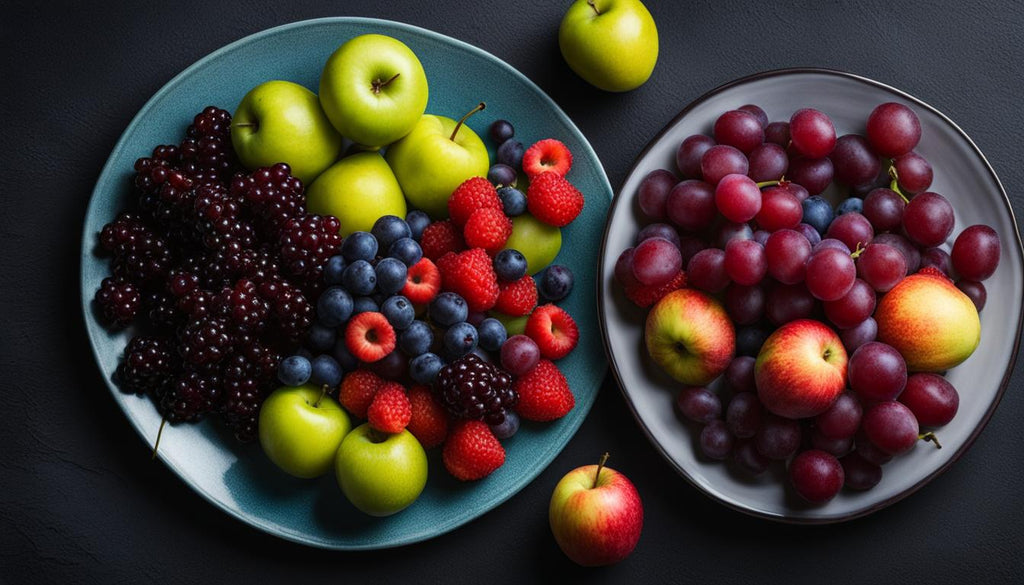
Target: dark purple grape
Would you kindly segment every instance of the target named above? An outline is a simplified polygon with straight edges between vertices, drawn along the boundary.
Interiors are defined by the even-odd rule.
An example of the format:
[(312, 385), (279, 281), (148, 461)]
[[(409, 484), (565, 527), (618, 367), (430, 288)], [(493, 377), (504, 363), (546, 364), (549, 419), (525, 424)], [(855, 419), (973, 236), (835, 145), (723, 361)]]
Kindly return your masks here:
[(984, 281), (994, 273), (1000, 260), (1000, 244), (998, 235), (989, 225), (977, 224), (964, 229), (957, 237), (952, 247), (951, 258), (953, 267), (960, 276), (966, 279), (977, 281)]
[(672, 173), (662, 168), (649, 172), (641, 182), (637, 191), (637, 199), (641, 210), (651, 221), (663, 221), (666, 217), (666, 201), (669, 193), (678, 181)]
[(824, 237), (837, 239), (841, 241), (852, 251), (867, 246), (872, 240), (874, 236), (874, 231), (870, 222), (860, 213), (851, 212), (843, 214), (832, 221)]
[(901, 354), (891, 346), (877, 341), (867, 343), (859, 347), (849, 358), (847, 375), (850, 388), (863, 400), (868, 403), (893, 400), (903, 391), (908, 375), (907, 366)]
[(674, 227), (670, 225), (662, 223), (653, 223), (647, 225), (638, 232), (635, 242), (638, 245), (648, 239), (658, 237), (669, 241), (678, 248), (680, 243), (680, 238)]
[(784, 148), (776, 144), (770, 143), (763, 143), (756, 146), (748, 155), (749, 167), (748, 176), (756, 182), (771, 181), (779, 180), (787, 172), (789, 161)]
[(749, 112), (755, 116), (759, 123), (762, 129), (767, 127), (769, 123), (768, 117), (765, 111), (760, 107), (754, 104), (746, 104), (738, 108), (738, 110)]
[(715, 145), (708, 149), (701, 158), (701, 169), (703, 180), (712, 185), (717, 185), (722, 178), (730, 174), (746, 175), (749, 169), (749, 164), (745, 155), (739, 150), (734, 147), (726, 145)]
[(797, 493), (803, 498), (809, 502), (817, 504), (825, 503), (835, 497), (843, 486), (845, 478), (843, 468), (836, 457), (823, 451), (812, 449), (799, 454), (791, 461), (788, 469), (791, 482)]
[(753, 231), (749, 224), (745, 222), (740, 223), (738, 222), (724, 221), (718, 227), (713, 236), (713, 242), (716, 247), (723, 249), (733, 240), (753, 240)]
[(764, 130), (757, 116), (747, 111), (741, 110), (731, 110), (719, 115), (713, 126), (713, 136), (718, 144), (733, 146), (745, 154), (749, 153), (756, 147), (764, 142)]
[(706, 151), (716, 145), (715, 141), (711, 137), (700, 134), (690, 136), (683, 140), (677, 150), (676, 157), (676, 162), (680, 175), (684, 179), (703, 179), (701, 162), (702, 158)]
[(765, 129), (765, 142), (776, 144), (784, 148), (787, 147), (790, 141), (790, 128), (788, 122), (770, 122)]
[(707, 248), (693, 256), (687, 266), (686, 272), (689, 285), (700, 290), (713, 293), (722, 291), (730, 282), (724, 266), (725, 256), (725, 251), (717, 248)]
[(915, 373), (908, 378), (905, 388), (899, 397), (899, 401), (910, 409), (917, 419), (920, 426), (933, 427), (938, 427), (949, 423), (955, 416), (958, 410), (959, 402), (959, 396), (954, 386), (943, 377), (933, 373)]
[(805, 286), (801, 283), (790, 285), (776, 283), (769, 291), (765, 311), (769, 321), (775, 325), (781, 325), (794, 320), (811, 317), (814, 311), (816, 302), (814, 298)]
[(734, 395), (727, 406), (725, 419), (728, 430), (737, 438), (752, 438), (760, 428), (762, 419), (762, 406), (754, 392), (741, 392)]
[(842, 330), (840, 333), (841, 340), (848, 354), (852, 354), (856, 349), (867, 343), (875, 340), (877, 335), (877, 323), (873, 318), (869, 317), (852, 328)]
[(691, 421), (699, 423), (709, 423), (722, 415), (722, 405), (717, 395), (711, 392), (706, 387), (684, 387), (677, 395), (675, 404), (679, 413)]
[(734, 393), (747, 392), (752, 392), (756, 391), (754, 375), (754, 368), (755, 358), (750, 356), (741, 356), (736, 357), (731, 361), (724, 374), (726, 381)]
[(815, 417), (816, 430), (826, 437), (840, 439), (854, 437), (860, 425), (863, 413), (860, 402), (855, 395), (849, 392), (843, 392), (827, 410)]
[(827, 158), (811, 158), (799, 157), (790, 161), (788, 173), (788, 179), (804, 187), (810, 195), (817, 195), (824, 191), (833, 180), (834, 168), (832, 161)]
[(907, 273), (912, 274), (916, 272), (920, 266), (921, 256), (919, 249), (915, 245), (902, 235), (893, 233), (877, 234), (872, 240), (872, 243), (888, 245), (897, 249), (903, 254), (906, 261)]
[(862, 423), (863, 431), (870, 442), (884, 452), (893, 455), (898, 455), (911, 449), (917, 443), (919, 432), (919, 423), (910, 409), (901, 403), (893, 401), (886, 401), (875, 404), (865, 412)]
[(740, 468), (754, 476), (762, 475), (771, 464), (771, 460), (761, 454), (756, 448), (755, 443), (751, 440), (740, 440), (735, 442), (733, 450), (733, 460), (737, 463)]
[(669, 219), (682, 230), (693, 232), (703, 230), (713, 221), (717, 214), (717, 208), (715, 204), (715, 192), (714, 187), (700, 180), (686, 180), (674, 186), (668, 194), (665, 204), (666, 213)]
[(810, 442), (812, 448), (820, 450), (830, 454), (836, 457), (841, 457), (846, 455), (852, 451), (854, 441), (852, 436), (841, 438), (833, 438), (823, 435), (818, 429), (812, 430)]
[(862, 213), (871, 224), (876, 233), (884, 232), (896, 229), (900, 226), (904, 209), (906, 204), (900, 195), (888, 188), (877, 188), (868, 193), (864, 200)]
[(734, 323), (742, 325), (755, 323), (761, 319), (764, 313), (766, 298), (764, 290), (759, 286), (746, 286), (733, 282), (727, 287), (723, 301), (726, 310)]
[(984, 284), (976, 281), (964, 280), (960, 280), (956, 282), (956, 286), (970, 298), (979, 312), (984, 308), (987, 300), (987, 292)]
[(872, 150), (866, 138), (856, 134), (847, 134), (838, 139), (832, 152), (829, 156), (835, 167), (835, 181), (853, 187), (870, 184), (876, 179), (881, 169), (881, 163), (878, 157)]
[(937, 247), (932, 247), (921, 250), (921, 261), (919, 270), (928, 267), (936, 268), (944, 274), (951, 277), (953, 273), (953, 266), (950, 254), (941, 248)]
[(915, 152), (910, 152), (893, 159), (893, 167), (896, 173), (898, 186), (905, 194), (911, 195), (926, 191), (931, 185), (933, 178), (933, 169), (926, 159)]
[(716, 419), (707, 424), (701, 431), (699, 440), (702, 453), (706, 456), (713, 459), (723, 460), (728, 457), (732, 449), (734, 443), (734, 439), (727, 429), (725, 424), (722, 420)]
[(942, 244), (953, 230), (955, 220), (953, 207), (945, 197), (933, 192), (925, 192), (917, 195), (908, 203), (904, 211), (902, 222), (904, 230), (910, 240), (923, 247), (933, 247)]
[(824, 302), (823, 307), (827, 318), (839, 329), (845, 329), (856, 326), (872, 315), (876, 305), (876, 294), (870, 285), (858, 278), (848, 292), (840, 299)]
[(869, 490), (879, 483), (882, 477), (882, 467), (865, 459), (860, 453), (854, 452), (843, 457), (839, 460), (844, 470), (844, 486), (851, 489), (861, 491)]
[(798, 421), (781, 417), (765, 412), (762, 418), (761, 425), (755, 436), (755, 443), (758, 450), (764, 456), (774, 460), (783, 460), (788, 458), (796, 452), (801, 442), (801, 428)]

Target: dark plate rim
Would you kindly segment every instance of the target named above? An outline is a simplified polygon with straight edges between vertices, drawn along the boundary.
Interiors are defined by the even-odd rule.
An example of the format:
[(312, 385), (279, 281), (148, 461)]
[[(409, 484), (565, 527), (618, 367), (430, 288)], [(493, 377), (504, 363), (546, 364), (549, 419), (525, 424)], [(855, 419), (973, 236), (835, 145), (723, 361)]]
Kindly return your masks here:
[[(614, 198), (614, 191), (598, 155), (584, 133), (552, 98), (532, 80), (504, 60), (486, 50), (446, 34), (403, 22), (388, 19), (348, 16), (336, 16), (300, 20), (253, 32), (218, 48), (193, 62), (165, 83), (148, 99), (131, 120), (111, 149), (111, 154), (123, 148), (129, 137), (167, 93), (195, 71), (208, 63), (246, 44), (293, 29), (320, 25), (353, 24), (365, 27), (386, 27), (440, 41), (481, 56), (520, 81), (524, 86), (533, 91), (548, 105), (568, 128), (579, 136), (586, 156), (592, 157), (597, 167), (596, 179), (602, 188), (601, 199), (610, 206)], [(161, 461), (192, 490), (212, 505), (238, 521), (269, 535), (299, 544), (329, 550), (372, 550), (396, 548), (439, 537), (477, 519), (501, 505), (535, 480), (568, 444), (588, 415), (605, 378), (603, 370), (589, 400), (582, 404), (578, 400), (576, 408), (582, 408), (579, 418), (564, 431), (564, 439), (557, 449), (542, 452), (543, 457), (548, 460), (525, 475), (519, 485), (488, 502), (480, 513), (456, 518), (435, 526), (433, 530), (421, 530), (383, 544), (341, 544), (310, 538), (308, 534), (288, 530), (265, 522), (255, 514), (240, 512), (206, 490), (185, 479), (178, 465), (161, 457)], [(79, 288), (85, 293), (86, 265), (93, 255), (96, 234), (88, 230), (90, 216), (98, 198), (103, 196), (98, 186), (111, 173), (117, 172), (108, 156), (93, 188), (83, 221), (79, 275)], [(101, 368), (100, 350), (94, 337), (95, 329), (106, 331), (99, 326), (92, 312), (92, 295), (82, 294), (81, 314), (95, 364), (115, 402), (123, 410), (118, 400), (119, 391)], [(146, 432), (132, 416), (126, 418), (146, 445), (153, 446)], [(606, 199), (605, 193), (613, 194), (612, 200)]]
[[(746, 507), (706, 489), (689, 474), (688, 470), (674, 461), (656, 439), (639, 414), (632, 397), (626, 390), (622, 374), (611, 350), (608, 326), (605, 319), (606, 301), (603, 292), (605, 284), (605, 255), (613, 216), (620, 203), (629, 197), (619, 187), (610, 205), (602, 238), (598, 269), (597, 292), (599, 320), (603, 343), (611, 371), (618, 387), (635, 419), (648, 439), (666, 461), (696, 489), (711, 499), (732, 509), (752, 516), (789, 524), (808, 525), (834, 524), (863, 517), (893, 504), (913, 494), (944, 472), (970, 448), (988, 423), (1002, 399), (1009, 384), (1019, 352), (1024, 324), (1024, 299), (1021, 300), (1021, 309), (1013, 350), (994, 400), (972, 432), (950, 459), (910, 487), (877, 503), (851, 513), (829, 518), (804, 518), (770, 513)], [(770, 70), (745, 76), (718, 86), (690, 102), (651, 139), (640, 152), (626, 175), (627, 179), (635, 173), (640, 163), (663, 137), (698, 105), (718, 94), (737, 86), (767, 78), (803, 74), (830, 75), (870, 85), (913, 103), (937, 116), (957, 132), (975, 152), (997, 186), (1014, 229), (1013, 239), (1021, 253), (1021, 268), (1024, 272), (1024, 245), (1012, 206), (1005, 189), (988, 160), (975, 143), (957, 124), (939, 110), (918, 98), (884, 83), (859, 75), (835, 69), (808, 67), (796, 67)]]

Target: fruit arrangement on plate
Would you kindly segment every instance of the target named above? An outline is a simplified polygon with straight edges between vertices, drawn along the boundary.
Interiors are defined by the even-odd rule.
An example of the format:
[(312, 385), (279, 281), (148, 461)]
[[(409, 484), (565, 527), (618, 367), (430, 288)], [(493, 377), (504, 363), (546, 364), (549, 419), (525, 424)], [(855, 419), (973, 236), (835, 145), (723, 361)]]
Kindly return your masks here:
[(132, 202), (98, 234), (99, 251), (110, 258), (110, 274), (96, 290), (93, 306), (104, 324), (113, 330), (133, 327), (116, 378), (122, 392), (149, 395), (165, 421), (174, 424), (216, 416), (242, 443), (258, 440), (268, 458), (290, 475), (311, 479), (334, 470), (342, 491), (357, 509), (374, 516), (392, 515), (414, 502), (427, 483), (427, 449), (440, 447), (444, 467), (459, 481), (479, 480), (505, 463), (503, 442), (517, 433), (521, 419), (539, 424), (565, 417), (577, 400), (557, 362), (574, 350), (581, 335), (574, 319), (559, 303), (571, 296), (575, 279), (571, 268), (554, 262), (562, 245), (562, 231), (583, 211), (585, 196), (571, 183), (572, 152), (556, 138), (533, 139), (527, 148), (506, 119), (490, 123), (486, 137), (497, 154), (492, 166), (487, 144), (467, 123), (483, 102), (459, 120), (425, 113), (428, 102), (427, 76), (417, 56), (399, 39), (367, 33), (346, 41), (325, 61), (317, 94), (292, 81), (268, 80), (249, 91), (232, 113), (212, 105), (196, 115), (179, 144), (159, 146), (134, 164)]
[[(1001, 250), (998, 233), (987, 225), (972, 225), (954, 235), (955, 209), (943, 195), (930, 191), (934, 169), (915, 149), (923, 132), (915, 111), (902, 103), (886, 102), (865, 111), (862, 132), (839, 136), (828, 114), (813, 108), (796, 109), (786, 121), (771, 121), (760, 107), (750, 104), (718, 114), (708, 134), (689, 135), (677, 146), (674, 170), (658, 169), (645, 175), (634, 195), (645, 221), (632, 246), (619, 253), (613, 276), (631, 302), (648, 310), (643, 342), (652, 361), (681, 385), (674, 401), (681, 419), (694, 426), (695, 445), (706, 460), (729, 460), (749, 478), (763, 474), (777, 461), (786, 466), (788, 483), (804, 501), (821, 506), (843, 489), (870, 490), (882, 480), (882, 465), (924, 440), (940, 448), (941, 428), (956, 416), (960, 395), (943, 374), (969, 358), (982, 339), (979, 312), (987, 301), (984, 281), (996, 272)], [(822, 194), (828, 189), (833, 198), (842, 193), (835, 207)]]

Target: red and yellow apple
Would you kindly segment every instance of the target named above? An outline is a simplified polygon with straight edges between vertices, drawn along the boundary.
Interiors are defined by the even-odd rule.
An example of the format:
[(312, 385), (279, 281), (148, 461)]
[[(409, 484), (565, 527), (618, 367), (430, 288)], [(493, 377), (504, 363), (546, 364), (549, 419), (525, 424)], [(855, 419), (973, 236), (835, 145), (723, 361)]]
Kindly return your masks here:
[(835, 331), (823, 323), (809, 319), (800, 319), (782, 325), (766, 339), (755, 361), (755, 381), (759, 399), (768, 410), (779, 416), (794, 419), (816, 416), (828, 409), (842, 392), (846, 383), (848, 357), (840, 338)]
[(619, 562), (631, 553), (639, 540), (643, 522), (643, 507), (635, 486), (625, 475), (603, 465), (609, 456), (605, 453), (599, 464), (579, 467), (566, 474), (555, 487), (549, 506), (549, 522), (557, 544), (572, 561), (584, 566), (602, 566)]
[(722, 305), (712, 297), (694, 289), (680, 289), (667, 294), (651, 310), (646, 320), (645, 339), (647, 349), (653, 360), (673, 378), (687, 385), (703, 386), (722, 374), (734, 356), (735, 350), (735, 331), (732, 323)]
[(878, 326), (877, 339), (897, 349), (903, 357), (910, 371), (942, 372), (963, 362), (974, 352), (980, 342), (981, 328), (979, 315), (973, 302), (946, 277), (929, 271), (925, 271), (907, 277), (881, 298), (874, 316)]

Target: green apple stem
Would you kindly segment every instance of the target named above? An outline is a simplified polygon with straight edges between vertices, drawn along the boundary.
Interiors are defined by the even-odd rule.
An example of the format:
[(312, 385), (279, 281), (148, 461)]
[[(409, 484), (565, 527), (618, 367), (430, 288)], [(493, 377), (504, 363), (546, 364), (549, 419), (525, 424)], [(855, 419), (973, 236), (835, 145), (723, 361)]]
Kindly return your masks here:
[(394, 75), (390, 78), (385, 81), (381, 81), (379, 78), (373, 81), (371, 85), (371, 89), (374, 94), (379, 94), (381, 90), (392, 82), (400, 76), (400, 72)]
[(932, 432), (930, 431), (922, 434), (919, 434), (918, 438), (927, 442), (933, 442), (938, 450), (942, 448), (937, 436)]
[(600, 10), (596, 7), (595, 0), (588, 0), (587, 3), (595, 12), (597, 16), (602, 14)]
[(591, 489), (597, 488), (599, 478), (602, 470), (606, 463), (609, 457), (609, 453), (605, 452), (599, 461)]
[(486, 105), (484, 102), (480, 102), (476, 107), (467, 113), (459, 120), (454, 129), (449, 139), (454, 142), (457, 134), (459, 130), (466, 120), (471, 116), (476, 113), (485, 109)]
[(312, 406), (315, 408), (319, 408), (320, 403), (324, 397), (327, 393), (329, 388), (327, 384), (322, 385), (321, 393), (316, 402)]
[(898, 180), (898, 173), (894, 165), (890, 165), (888, 169), (888, 174), (891, 179), (890, 185), (890, 189), (897, 193), (904, 201), (905, 203), (909, 203), (909, 200), (899, 187)]
[(154, 446), (151, 457), (152, 461), (156, 459), (157, 454), (160, 442), (165, 425), (167, 421), (166, 417), (161, 419), (161, 423), (159, 428), (157, 437)]

